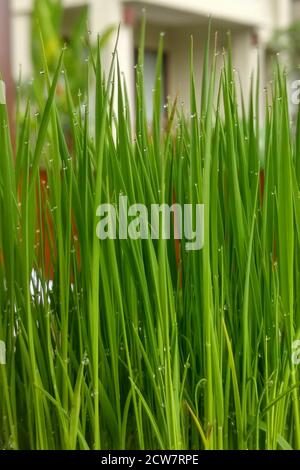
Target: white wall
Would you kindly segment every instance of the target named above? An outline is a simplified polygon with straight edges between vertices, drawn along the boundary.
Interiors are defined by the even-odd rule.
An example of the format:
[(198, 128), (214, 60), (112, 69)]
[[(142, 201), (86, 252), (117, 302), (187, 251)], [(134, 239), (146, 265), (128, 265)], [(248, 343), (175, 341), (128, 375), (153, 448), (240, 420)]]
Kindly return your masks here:
[(300, 1), (298, 0), (297, 0), (293, 2), (292, 9), (292, 18), (295, 20), (299, 20), (300, 18)]
[[(115, 25), (117, 28), (119, 24), (121, 24), (118, 45), (118, 57), (121, 71), (125, 76), (129, 100), (131, 108), (132, 110), (134, 106), (134, 56), (133, 29), (129, 26), (123, 24), (123, 4), (121, 0), (89, 0), (90, 10), (90, 30), (95, 41), (98, 34), (110, 25)], [(105, 68), (108, 69), (112, 58), (112, 53), (115, 47), (116, 39), (116, 34), (114, 34), (110, 40), (103, 54), (102, 60), (103, 59)]]
[(275, 6), (276, 10), (275, 17), (275, 22), (274, 26), (277, 28), (285, 28), (289, 25), (291, 20), (292, 20), (292, 6), (293, 0), (275, 0)]
[[(169, 27), (164, 29), (165, 35), (165, 50), (167, 54), (167, 78), (168, 82), (167, 91), (173, 101), (177, 95), (179, 102), (184, 102), (184, 106), (188, 111), (190, 102), (189, 89), (190, 54), (191, 35), (193, 36), (194, 46), (194, 68), (195, 80), (198, 90), (202, 90), (199, 86), (201, 82), (204, 46), (207, 39), (207, 26), (205, 25), (200, 29), (195, 26), (191, 26), (187, 28)], [(256, 71), (258, 58), (258, 54), (263, 52), (258, 49), (252, 42), (252, 29), (248, 28), (237, 28), (231, 30), (232, 42), (233, 64), (239, 75), (245, 96), (245, 101), (247, 102), (251, 78), (251, 74)], [(146, 47), (154, 50), (157, 49), (161, 27), (147, 24)], [(221, 54), (222, 48), (227, 46), (227, 37), (226, 30), (218, 28), (218, 48), (220, 53), (217, 64), (218, 68), (218, 77), (223, 64), (223, 58)], [(138, 33), (135, 33), (135, 45), (138, 45), (139, 37)], [(263, 76), (261, 87), (263, 90)], [(200, 102), (200, 95), (197, 97)], [(214, 38), (211, 39), (213, 44)]]
[[(146, 3), (162, 7), (166, 7), (201, 15), (212, 15), (213, 17), (238, 23), (242, 25), (248, 25), (265, 26), (269, 25), (271, 20), (270, 15), (263, 15), (267, 3), (268, 9), (275, 0), (194, 0), (151, 0)], [(144, 4), (145, 0), (135, 0), (134, 4)], [(287, 1), (290, 2), (290, 0), (282, 0), (283, 2)], [(130, 3), (130, 0), (124, 0), (126, 1)]]
[[(190, 36), (192, 32), (195, 37), (195, 70), (196, 80), (200, 80), (201, 70), (202, 51), (206, 36), (205, 28), (206, 22), (206, 15), (211, 14), (215, 18), (222, 30), (222, 21), (226, 21), (233, 33), (233, 53), (235, 65), (239, 71), (244, 89), (249, 85), (252, 70), (256, 67), (257, 57), (256, 47), (251, 43), (252, 32), (256, 32), (259, 38), (258, 45), (259, 52), (262, 57), (267, 43), (271, 35), (274, 27), (285, 27), (289, 24), (292, 17), (291, 0), (147, 0), (155, 13), (155, 6), (158, 20), (162, 8), (166, 9), (164, 19), (168, 20), (168, 12), (172, 13), (174, 24), (166, 27), (166, 48), (169, 52), (169, 92), (173, 97), (179, 92), (182, 100), (189, 102), (188, 80), (189, 66), (188, 61)], [(30, 11), (33, 0), (11, 0), (11, 6), (14, 13), (12, 21), (13, 47), (13, 72), (17, 79), (19, 72), (19, 64), (22, 64), (23, 76), (30, 77), (31, 66), (30, 53)], [(77, 6), (85, 4), (90, 5), (90, 28), (94, 38), (109, 25), (113, 24), (117, 25), (123, 21), (123, 6), (133, 4), (139, 12), (145, 2), (141, 0), (130, 1), (126, 0), (64, 0), (65, 6)], [(121, 69), (125, 74), (131, 104), (133, 107), (135, 94), (133, 69), (134, 63), (134, 34), (132, 26), (122, 24), (119, 42), (118, 52)], [(157, 45), (159, 33), (163, 26), (154, 27), (148, 24), (148, 44)], [(104, 55), (104, 62), (109, 65), (115, 42), (115, 36), (111, 41)], [(181, 23), (183, 13), (191, 23), (182, 28)]]
[(32, 69), (31, 54), (31, 30), (30, 13), (23, 13), (25, 14), (15, 15), (11, 22), (11, 32), (12, 36), (11, 40), (12, 48), (12, 67), (13, 77), (17, 80), (21, 69), (22, 77), (27, 79), (30, 78)]

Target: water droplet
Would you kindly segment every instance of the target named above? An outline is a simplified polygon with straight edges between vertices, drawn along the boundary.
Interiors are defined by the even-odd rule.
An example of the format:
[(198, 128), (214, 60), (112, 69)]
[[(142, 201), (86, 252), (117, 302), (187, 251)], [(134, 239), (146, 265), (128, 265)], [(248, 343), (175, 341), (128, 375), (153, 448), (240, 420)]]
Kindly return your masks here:
[(90, 363), (88, 356), (86, 352), (85, 352), (82, 359), (82, 364), (85, 366), (89, 365), (89, 361)]

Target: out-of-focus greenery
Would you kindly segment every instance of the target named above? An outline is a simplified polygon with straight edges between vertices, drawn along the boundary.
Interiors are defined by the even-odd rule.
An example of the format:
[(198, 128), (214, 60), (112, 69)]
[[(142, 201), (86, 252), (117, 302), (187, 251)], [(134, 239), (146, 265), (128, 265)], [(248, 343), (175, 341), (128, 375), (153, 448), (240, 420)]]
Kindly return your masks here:
[[(33, 87), (33, 94), (39, 105), (43, 102), (43, 98), (45, 86), (43, 65), (46, 59), (50, 75), (54, 74), (62, 47), (67, 45), (64, 58), (64, 67), (68, 70), (70, 90), (75, 102), (78, 95), (85, 95), (87, 91), (88, 81), (84, 73), (82, 73), (83, 68), (83, 64), (90, 52), (95, 53), (95, 45), (91, 43), (88, 28), (88, 16), (89, 12), (87, 6), (83, 6), (70, 10), (70, 14), (66, 11), (62, 0), (34, 0), (32, 19), (32, 40), (31, 40), (33, 71), (34, 78)], [(64, 81), (60, 80), (57, 91), (57, 104), (63, 115), (67, 115), (67, 100), (63, 85)], [(101, 33), (101, 45), (104, 47), (115, 29), (115, 25), (110, 25)]]
[(300, 21), (295, 21), (289, 28), (276, 31), (274, 34), (270, 43), (270, 48), (277, 51), (287, 52), (290, 61), (290, 65), (292, 69), (297, 68), (300, 62)]

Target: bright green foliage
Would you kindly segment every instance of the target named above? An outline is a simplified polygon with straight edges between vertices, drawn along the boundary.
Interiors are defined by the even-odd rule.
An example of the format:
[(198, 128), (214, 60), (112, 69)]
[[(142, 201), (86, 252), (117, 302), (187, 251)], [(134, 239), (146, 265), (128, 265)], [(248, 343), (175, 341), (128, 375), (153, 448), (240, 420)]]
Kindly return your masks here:
[[(87, 28), (89, 12), (88, 7), (83, 5), (73, 9), (65, 10), (63, 0), (34, 0), (31, 21), (31, 46), (34, 75), (33, 85), (30, 89), (32, 102), (38, 107), (43, 105), (45, 75), (43, 55), (41, 52), (41, 38), (43, 43), (43, 49), (50, 75), (55, 72), (62, 47), (67, 44), (67, 48), (64, 55), (64, 66), (68, 72), (69, 86), (73, 97), (79, 95), (85, 95), (89, 86), (89, 82), (86, 76), (83, 72), (84, 64), (89, 52), (96, 54), (97, 47), (91, 40), (90, 33), (87, 33)], [(68, 108), (67, 101), (63, 84), (63, 75), (58, 84), (56, 102), (62, 124), (65, 131), (69, 130)], [(110, 25), (101, 33), (100, 43), (103, 47), (110, 39), (116, 29), (115, 25)], [(70, 26), (66, 31), (65, 23)]]
[[(300, 125), (294, 139), (290, 125), (285, 74), (275, 65), (273, 85), (265, 111), (263, 146), (259, 137), (258, 107), (260, 92), (259, 80), (253, 82), (249, 111), (238, 104), (240, 94), (229, 55), (224, 58), (213, 52), (208, 41), (204, 62), (202, 91), (195, 86), (192, 65), (190, 72), (191, 95), (190, 114), (170, 102), (167, 109), (167, 122), (164, 128), (161, 112), (161, 73), (163, 38), (159, 49), (152, 129), (146, 121), (143, 73), (143, 33), (136, 73), (136, 98), (135, 127), (131, 126), (134, 112), (129, 108), (126, 91), (115, 52), (109, 74), (104, 79), (99, 50), (97, 57), (81, 67), (95, 82), (95, 131), (90, 131), (89, 107), (79, 108), (73, 104), (63, 52), (52, 81), (45, 65), (43, 112), (32, 122), (30, 103), (19, 127), (15, 163), (9, 137), (5, 105), (0, 105), (0, 340), (6, 343), (6, 365), (0, 365), (0, 448), (25, 449), (300, 449), (299, 369), (292, 362), (292, 345), (300, 333), (300, 260), (299, 151)], [(173, 240), (98, 240), (96, 209), (100, 203), (117, 203), (120, 193), (128, 196), (129, 203), (199, 203), (205, 203), (205, 245), (202, 251), (187, 252)], [(56, 89), (63, 69), (72, 137), (66, 136), (56, 104)], [(53, 277), (46, 262), (45, 238), (49, 238)], [(38, 178), (40, 161), (46, 162), (47, 185)], [(220, 78), (216, 74), (216, 62), (224, 60)], [(34, 271), (38, 280), (30, 282)]]

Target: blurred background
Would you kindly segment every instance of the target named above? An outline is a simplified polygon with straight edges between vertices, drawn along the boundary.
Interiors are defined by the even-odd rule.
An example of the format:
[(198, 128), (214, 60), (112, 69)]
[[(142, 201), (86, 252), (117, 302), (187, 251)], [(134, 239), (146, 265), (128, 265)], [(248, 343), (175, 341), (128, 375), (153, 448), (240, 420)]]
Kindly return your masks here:
[(190, 36), (194, 37), (194, 51), (196, 80), (201, 80), (201, 63), (207, 32), (208, 16), (213, 15), (213, 28), (218, 31), (220, 51), (226, 42), (226, 31), (231, 30), (233, 51), (233, 62), (240, 75), (240, 80), (244, 90), (249, 87), (251, 74), (257, 66), (257, 50), (259, 54), (262, 82), (262, 87), (269, 78), (273, 53), (280, 49), (286, 56), (286, 62), (292, 71), (297, 69), (300, 47), (300, 0), (150, 0), (146, 2), (141, 0), (0, 0), (0, 70), (7, 83), (9, 101), (13, 100), (13, 83), (18, 82), (21, 73), (23, 83), (38, 81), (38, 75), (42, 75), (40, 30), (45, 44), (45, 52), (50, 69), (54, 68), (60, 49), (64, 43), (68, 43), (67, 67), (72, 90), (76, 94), (84, 85), (82, 68), (87, 51), (86, 34), (91, 45), (96, 43), (97, 34), (101, 34), (104, 51), (104, 63), (109, 64), (115, 41), (117, 25), (121, 24), (120, 38), (118, 47), (120, 66), (125, 75), (128, 89), (129, 101), (134, 110), (135, 93), (134, 82), (136, 57), (139, 40), (139, 34), (142, 11), (146, 10), (147, 25), (145, 67), (146, 95), (148, 106), (149, 120), (152, 112), (152, 90), (154, 82), (156, 54), (160, 32), (165, 32), (164, 77), (164, 86), (165, 100), (179, 95), (180, 100), (189, 103), (189, 58)]

